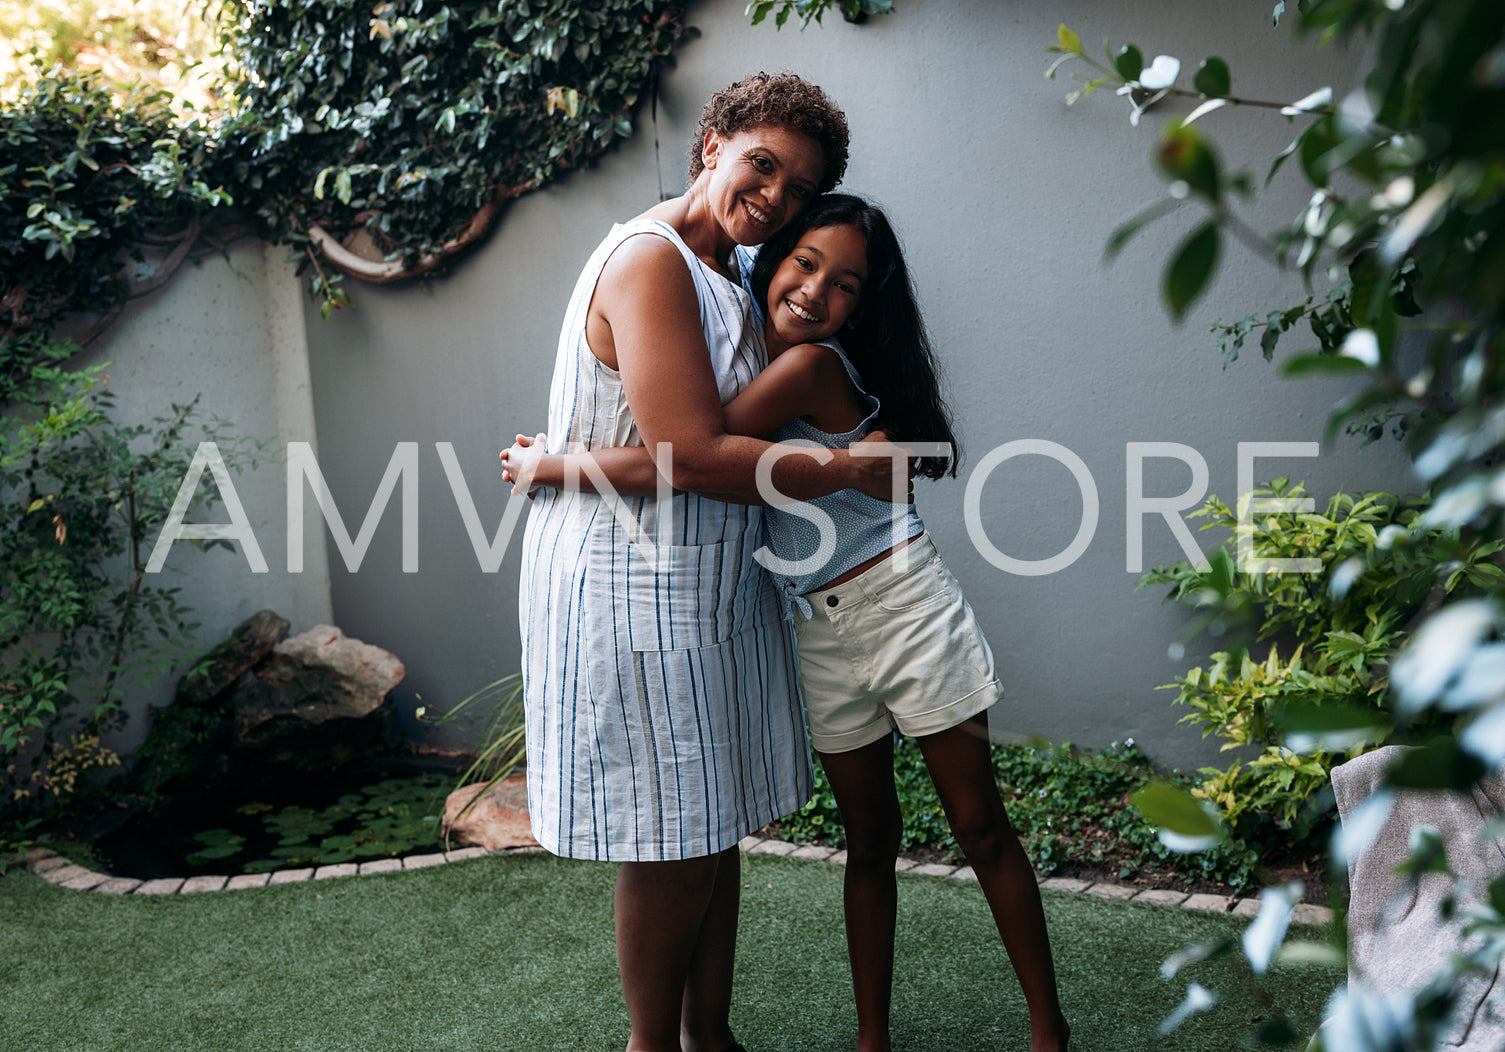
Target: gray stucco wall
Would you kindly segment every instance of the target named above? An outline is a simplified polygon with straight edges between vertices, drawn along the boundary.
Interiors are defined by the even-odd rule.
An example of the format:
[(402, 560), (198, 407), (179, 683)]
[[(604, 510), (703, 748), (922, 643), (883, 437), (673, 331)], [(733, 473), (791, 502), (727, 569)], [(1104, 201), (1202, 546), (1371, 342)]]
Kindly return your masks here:
[[(1291, 98), (1327, 83), (1346, 87), (1354, 58), (1291, 44), (1289, 31), (1270, 29), (1268, 2), (1172, 0), (1112, 6), (1081, 0), (1028, 4), (973, 0), (909, 0), (898, 13), (856, 28), (835, 20), (807, 31), (746, 26), (742, 0), (693, 4), (690, 20), (702, 30), (664, 79), (656, 126), (644, 107), (635, 139), (595, 167), (515, 203), (487, 244), (445, 278), (403, 289), (352, 288), (356, 306), (326, 322), (304, 301), (320, 465), (353, 535), (399, 442), (419, 443), (419, 572), (403, 573), (397, 500), (388, 507), (358, 573), (328, 550), (334, 619), (348, 634), (397, 651), (409, 668), (399, 696), (406, 720), (419, 702), (442, 709), (517, 667), (516, 588), (520, 531), (497, 573), (480, 569), (434, 444), (451, 442), (488, 536), (507, 506), (495, 456), (515, 432), (542, 428), (559, 321), (577, 271), (608, 227), (683, 187), (685, 143), (708, 93), (756, 69), (792, 68), (824, 86), (849, 113), (854, 149), (845, 186), (888, 207), (905, 242), (968, 455), (960, 480), (919, 485), (920, 511), (970, 596), (996, 653), (1009, 698), (992, 716), (995, 731), (1096, 745), (1131, 735), (1161, 759), (1185, 765), (1212, 756), (1156, 688), (1185, 667), (1166, 653), (1185, 620), (1126, 571), (1126, 444), (1181, 442), (1206, 458), (1212, 492), (1232, 496), (1238, 442), (1316, 442), (1339, 385), (1285, 382), (1256, 356), (1223, 371), (1207, 326), (1301, 298), (1299, 278), (1276, 273), (1234, 244), (1208, 300), (1181, 327), (1169, 324), (1157, 301), (1160, 265), (1192, 221), (1177, 217), (1145, 232), (1111, 269), (1100, 267), (1103, 243), (1115, 224), (1166, 192), (1147, 162), (1163, 113), (1131, 130), (1124, 101), (1105, 96), (1066, 108), (1066, 83), (1041, 79), (1057, 24), (1180, 56), (1188, 77), (1202, 56), (1221, 53), (1233, 68), (1235, 89), (1254, 97)], [(1032, 438), (1064, 445), (1087, 465), (1101, 501), (1094, 539), (1077, 561), (1048, 576), (1003, 573), (972, 544), (962, 516), (967, 484), (988, 453), (1004, 443)], [(990, 541), (1016, 559), (1045, 559), (1068, 546), (1083, 506), (1067, 468), (1039, 455), (1003, 462), (989, 477), (978, 502)], [(1314, 492), (1409, 485), (1398, 450), (1341, 441), (1317, 458), (1262, 461), (1256, 475), (1307, 477)], [(1262, 168), (1293, 133), (1284, 120), (1265, 113), (1224, 111), (1206, 119), (1235, 164)], [(1280, 178), (1253, 218), (1267, 229), (1306, 199), (1296, 178)], [(1187, 487), (1189, 471), (1173, 461), (1146, 466), (1145, 494), (1172, 497)], [(1181, 557), (1163, 520), (1144, 519), (1144, 566)], [(252, 518), (282, 515), (280, 467), (256, 497)], [(277, 541), (262, 538), (276, 577), (286, 578)], [(178, 321), (192, 313), (177, 300), (160, 307)]]
[[(218, 644), (240, 622), (260, 609), (272, 608), (294, 623), (295, 631), (332, 618), (322, 547), (313, 550), (304, 574), (285, 573), (286, 520), (279, 452), (289, 441), (313, 441), (313, 406), (309, 385), (299, 285), (284, 260), (287, 251), (249, 239), (233, 244), (225, 253), (185, 264), (162, 290), (131, 305), (108, 331), (78, 358), (81, 365), (106, 364), (120, 422), (147, 424), (198, 398), (189, 438), (199, 440), (197, 422), (223, 421), (225, 434), (268, 443), (259, 469), (231, 473), (232, 484), (270, 568), (266, 574), (252, 574), (242, 553), (219, 548), (197, 551), (187, 541), (176, 542), (152, 585), (178, 589), (199, 626), (190, 643), (198, 652)], [(174, 688), (171, 676), (127, 684), (127, 722), (113, 741), (124, 752), (135, 748), (146, 731), (145, 708), (169, 703)], [(211, 521), (230, 521), (221, 506)], [(214, 485), (207, 472), (200, 485), (203, 492)], [(145, 561), (153, 550), (149, 541), (140, 554)]]

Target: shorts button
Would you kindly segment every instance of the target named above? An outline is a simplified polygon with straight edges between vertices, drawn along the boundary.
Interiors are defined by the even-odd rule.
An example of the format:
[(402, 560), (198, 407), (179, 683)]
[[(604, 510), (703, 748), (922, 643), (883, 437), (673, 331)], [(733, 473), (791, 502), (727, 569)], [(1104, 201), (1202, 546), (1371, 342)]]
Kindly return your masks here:
[(827, 597), (826, 604), (830, 607), (836, 607), (839, 601), (837, 596), (833, 595)]

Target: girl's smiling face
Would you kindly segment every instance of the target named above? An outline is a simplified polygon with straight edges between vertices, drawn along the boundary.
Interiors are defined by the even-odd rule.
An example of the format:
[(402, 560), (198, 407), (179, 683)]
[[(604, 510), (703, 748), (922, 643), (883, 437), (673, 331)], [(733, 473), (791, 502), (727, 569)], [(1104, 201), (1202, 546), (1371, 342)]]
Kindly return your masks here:
[(767, 298), (769, 346), (772, 353), (803, 343), (815, 342), (833, 335), (854, 315), (860, 303), (868, 272), (866, 238), (855, 226), (843, 224), (810, 229), (779, 264), (770, 281)]

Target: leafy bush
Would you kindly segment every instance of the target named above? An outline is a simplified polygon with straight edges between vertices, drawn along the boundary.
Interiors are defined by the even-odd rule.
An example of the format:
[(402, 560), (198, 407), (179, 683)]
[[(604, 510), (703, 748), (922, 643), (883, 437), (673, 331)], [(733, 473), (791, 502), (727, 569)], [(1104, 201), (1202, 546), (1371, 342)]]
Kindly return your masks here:
[[(1166, 125), (1152, 159), (1169, 182), (1169, 196), (1114, 232), (1107, 245), (1111, 256), (1144, 224), (1183, 207), (1197, 208), (1204, 220), (1167, 260), (1162, 283), (1167, 309), (1179, 319), (1208, 286), (1227, 235), (1257, 245), (1282, 266), (1293, 265), (1307, 282), (1324, 272), (1334, 284), (1327, 299), (1257, 311), (1242, 323), (1218, 326), (1225, 357), (1266, 318), (1260, 341), (1267, 357), (1304, 316), (1318, 345), (1283, 362), (1286, 375), (1346, 374), (1354, 384), (1330, 422), (1374, 437), (1392, 423), (1415, 456), (1415, 473), (1432, 492), (1432, 504), (1411, 526), (1420, 576), (1433, 587), (1406, 628), (1408, 640), (1389, 658), (1385, 713), (1398, 741), (1416, 746), (1376, 793), (1375, 808), (1385, 807), (1392, 788), (1468, 790), (1485, 770), (1505, 762), (1505, 700), (1499, 672), (1505, 649), (1505, 581), (1495, 558), (1505, 519), (1500, 463), (1505, 456), (1505, 369), (1499, 368), (1505, 319), (1505, 120), (1505, 8), (1495, 0), (1278, 0), (1271, 12), (1276, 23), (1289, 12), (1298, 34), (1347, 43), (1362, 55), (1360, 86), (1339, 101), (1329, 88), (1274, 102), (1234, 96), (1229, 65), (1214, 54), (1200, 63), (1189, 89), (1177, 86), (1181, 63), (1161, 55), (1146, 70), (1139, 47), (1107, 48), (1107, 65), (1087, 56), (1079, 34), (1060, 26), (1050, 73), (1073, 61), (1092, 67), (1076, 97), (1111, 84), (1131, 99), (1131, 122), (1170, 94), (1199, 99), (1195, 111)], [(1390, 989), (1381, 996), (1358, 981), (1333, 996), (1313, 1048), (1368, 1050), (1433, 1047), (1453, 1012), (1460, 975), (1493, 975), (1505, 953), (1504, 878), (1467, 909), (1462, 945), (1418, 990)], [(1272, 239), (1261, 238), (1237, 213), (1255, 183), (1248, 173), (1227, 171), (1202, 129), (1270, 109), (1301, 124), (1290, 146), (1273, 158), (1268, 174), (1299, 172), (1311, 195)], [(1295, 705), (1284, 719), (1307, 753), (1343, 748), (1378, 728), (1372, 706)], [(1293, 893), (1273, 888), (1242, 952), (1256, 990), (1286, 930)], [(1191, 800), (1167, 804), (1161, 795), (1155, 819), (1177, 838), (1217, 839), (1216, 822)], [(1213, 606), (1235, 600), (1203, 623), (1237, 623), (1239, 589), (1228, 579), (1207, 581)], [(1194, 984), (1163, 1030), (1216, 1002), (1216, 995)], [(1454, 880), (1444, 858), (1413, 859), (1413, 875), (1431, 871)], [(1289, 1029), (1246, 1037), (1261, 1044), (1296, 1045), (1298, 1036)], [(1168, 975), (1210, 951), (1194, 947), (1166, 965)], [(1356, 573), (1350, 569), (1330, 592), (1340, 606)], [(1458, 547), (1479, 556), (1472, 573), (1448, 552)], [(1363, 571), (1390, 559), (1382, 548), (1373, 563), (1360, 556)], [(1445, 911), (1460, 908), (1450, 893)]]
[(838, 9), (844, 20), (855, 23), (863, 23), (870, 14), (893, 14), (893, 0), (752, 0), (747, 4), (746, 11), (752, 25), (762, 24), (772, 13), (776, 27), (781, 29), (793, 14), (802, 18), (802, 28), (808, 27), (811, 21), (822, 24), (824, 15), (833, 8)]
[[(1217, 652), (1206, 667), (1193, 668), (1169, 687), (1178, 690), (1176, 702), (1195, 710), (1182, 719), (1223, 740), (1223, 750), (1258, 750), (1224, 768), (1206, 767), (1193, 795), (1213, 801), (1236, 832), (1253, 837), (1265, 820), (1288, 830), (1305, 815), (1314, 799), (1328, 787), (1331, 767), (1381, 743), (1392, 729), (1386, 714), (1389, 657), (1405, 640), (1407, 627), (1428, 603), (1455, 594), (1474, 594), (1505, 581), (1498, 557), (1505, 542), (1460, 538), (1456, 530), (1419, 525), (1431, 502), (1373, 492), (1333, 495), (1323, 513), (1251, 515), (1242, 527), (1238, 513), (1214, 495), (1188, 517), (1206, 519), (1201, 529), (1224, 529), (1231, 535), (1202, 572), (1185, 562), (1153, 569), (1140, 578), (1140, 587), (1171, 584), (1168, 597), (1202, 608), (1205, 616), (1257, 624), (1256, 640), (1271, 644), (1261, 660), (1242, 650)], [(1287, 742), (1282, 721), (1320, 709), (1343, 714), (1355, 728), (1342, 748)], [(1297, 500), (1305, 496), (1302, 484), (1279, 479), (1242, 497), (1246, 514), (1250, 501)], [(1267, 572), (1247, 562), (1251, 559), (1310, 560), (1310, 572)], [(1238, 569), (1238, 537), (1244, 538), (1246, 571)]]
[(488, 226), (494, 207), (582, 165), (632, 134), (632, 115), (653, 89), (654, 70), (685, 36), (679, 3), (617, 0), (585, 5), (556, 0), (500, 4), (471, 0), (424, 4), (346, 0), (282, 0), (245, 6), (230, 35), (240, 72), (235, 117), (223, 128), (221, 152), (231, 184), (244, 189), (272, 241), (297, 243), (314, 266), (331, 251), (328, 239), (310, 237), (317, 226), (338, 241), (359, 230), (376, 246), (375, 259), (401, 260), (393, 274), (406, 274), (473, 237), (482, 209)]
[(224, 80), (217, 50), (221, 0), (133, 0), (128, 6), (93, 0), (8, 0), (0, 5), (0, 98), (12, 95), (21, 83), (34, 82), (42, 71), (62, 65), (92, 65), (125, 96), (145, 87), (170, 91), (180, 109), (205, 111), (216, 106), (215, 86)]
[[(152, 584), (144, 574), (142, 546), (151, 542), (165, 521), (187, 465), (193, 404), (176, 406), (151, 426), (118, 424), (110, 416), (113, 399), (102, 365), (76, 373), (61, 366), (75, 348), (30, 336), (0, 344), (0, 487), (0, 687), (1, 812), (32, 812), (63, 803), (83, 785), (89, 772), (118, 762), (100, 743), (100, 734), (119, 721), (123, 687), (134, 676), (168, 669), (179, 659), (194, 627), (174, 588)], [(227, 441), (208, 425), (198, 425), (206, 438)], [(214, 498), (199, 497), (200, 512)]]
[[(691, 32), (682, 24), (683, 3), (672, 0), (611, 0), (584, 6), (557, 0), (500, 4), (471, 0), (432, 3), (341, 0), (224, 0), (203, 7), (206, 21), (229, 13), (218, 29), (228, 78), (199, 87), (225, 103), (226, 117), (175, 116), (168, 91), (123, 96), (95, 75), (39, 66), (15, 77), (0, 113), (0, 340), (80, 310), (108, 317), (130, 293), (124, 266), (145, 245), (169, 244), (187, 251), (211, 225), (210, 242), (247, 232), (245, 214), (255, 214), (264, 237), (294, 246), (327, 310), (349, 301), (340, 287), (341, 270), (384, 282), (424, 274), (480, 240), (506, 202), (593, 160), (633, 133), (632, 117), (654, 90), (658, 67)], [(93, 23), (75, 31), (109, 35)]]
[[(1128, 805), (1128, 796), (1156, 774), (1148, 757), (1131, 742), (1084, 753), (1067, 744), (1045, 746), (993, 745), (993, 765), (1012, 823), (1035, 867), (1046, 874), (1068, 865), (1113, 872), (1121, 879), (1132, 879), (1148, 866), (1171, 870), (1188, 879), (1206, 879), (1240, 890), (1255, 884), (1260, 858), (1249, 844), (1232, 839), (1196, 857), (1179, 854), (1164, 846), (1154, 829)], [(951, 833), (918, 747), (910, 738), (899, 738), (895, 747), (895, 782), (904, 818), (901, 849), (908, 852), (933, 851), (955, 863), (964, 861)], [(817, 764), (815, 792), (805, 807), (775, 824), (780, 835), (790, 840), (842, 844), (844, 835), (839, 810), (823, 771)]]
[[(20, 87), (18, 97), (0, 110), (0, 344), (28, 332), (46, 332), (66, 314), (82, 311), (109, 316), (131, 295), (146, 291), (153, 283), (132, 283), (128, 272), (133, 261), (141, 261), (143, 245), (180, 245), (197, 237), (199, 216), (230, 202), (230, 195), (218, 184), (211, 185), (201, 170), (212, 142), (200, 124), (178, 122), (167, 107), (167, 94), (159, 92), (120, 101), (97, 79), (51, 75)], [(10, 348), (4, 364), (8, 372), (25, 363)]]
[[(234, 80), (219, 84), (230, 116), (211, 127), (203, 116), (175, 117), (167, 92), (121, 96), (96, 77), (36, 68), (14, 79), (0, 108), (0, 395), (0, 500), (9, 511), (0, 528), (0, 751), (7, 810), (57, 804), (78, 788), (89, 770), (117, 762), (97, 736), (118, 718), (121, 687), (130, 675), (170, 666), (189, 627), (175, 589), (149, 586), (141, 572), (139, 543), (162, 523), (185, 466), (192, 405), (176, 406), (151, 429), (115, 425), (102, 368), (71, 374), (64, 367), (72, 350), (49, 335), (70, 314), (94, 315), (87, 343), (130, 299), (160, 285), (196, 246), (245, 233), (252, 213), (268, 238), (297, 245), (326, 311), (347, 301), (330, 261), (383, 281), (426, 272), (480, 238), (505, 202), (595, 158), (632, 133), (632, 117), (654, 88), (659, 64), (688, 36), (679, 1), (612, 0), (585, 6), (557, 1), (358, 4), (355, 0), (226, 1), (235, 21), (224, 30)], [(149, 277), (135, 276), (148, 248), (166, 257)], [(83, 36), (109, 37), (106, 26), (66, 24)], [(367, 242), (362, 253), (344, 246), (353, 235)]]

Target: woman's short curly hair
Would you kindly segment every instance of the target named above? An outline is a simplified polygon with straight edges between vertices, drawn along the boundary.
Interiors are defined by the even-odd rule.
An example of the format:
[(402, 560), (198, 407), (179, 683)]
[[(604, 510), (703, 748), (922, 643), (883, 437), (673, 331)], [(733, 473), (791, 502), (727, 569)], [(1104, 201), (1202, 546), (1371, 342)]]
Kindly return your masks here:
[(689, 176), (692, 183), (703, 169), (702, 151), (707, 130), (714, 129), (720, 136), (731, 136), (750, 128), (767, 125), (783, 126), (806, 135), (820, 145), (825, 163), (818, 193), (828, 192), (841, 181), (848, 159), (849, 131), (845, 115), (822, 89), (791, 72), (771, 73), (763, 72), (747, 77), (716, 93), (706, 105), (690, 148)]

